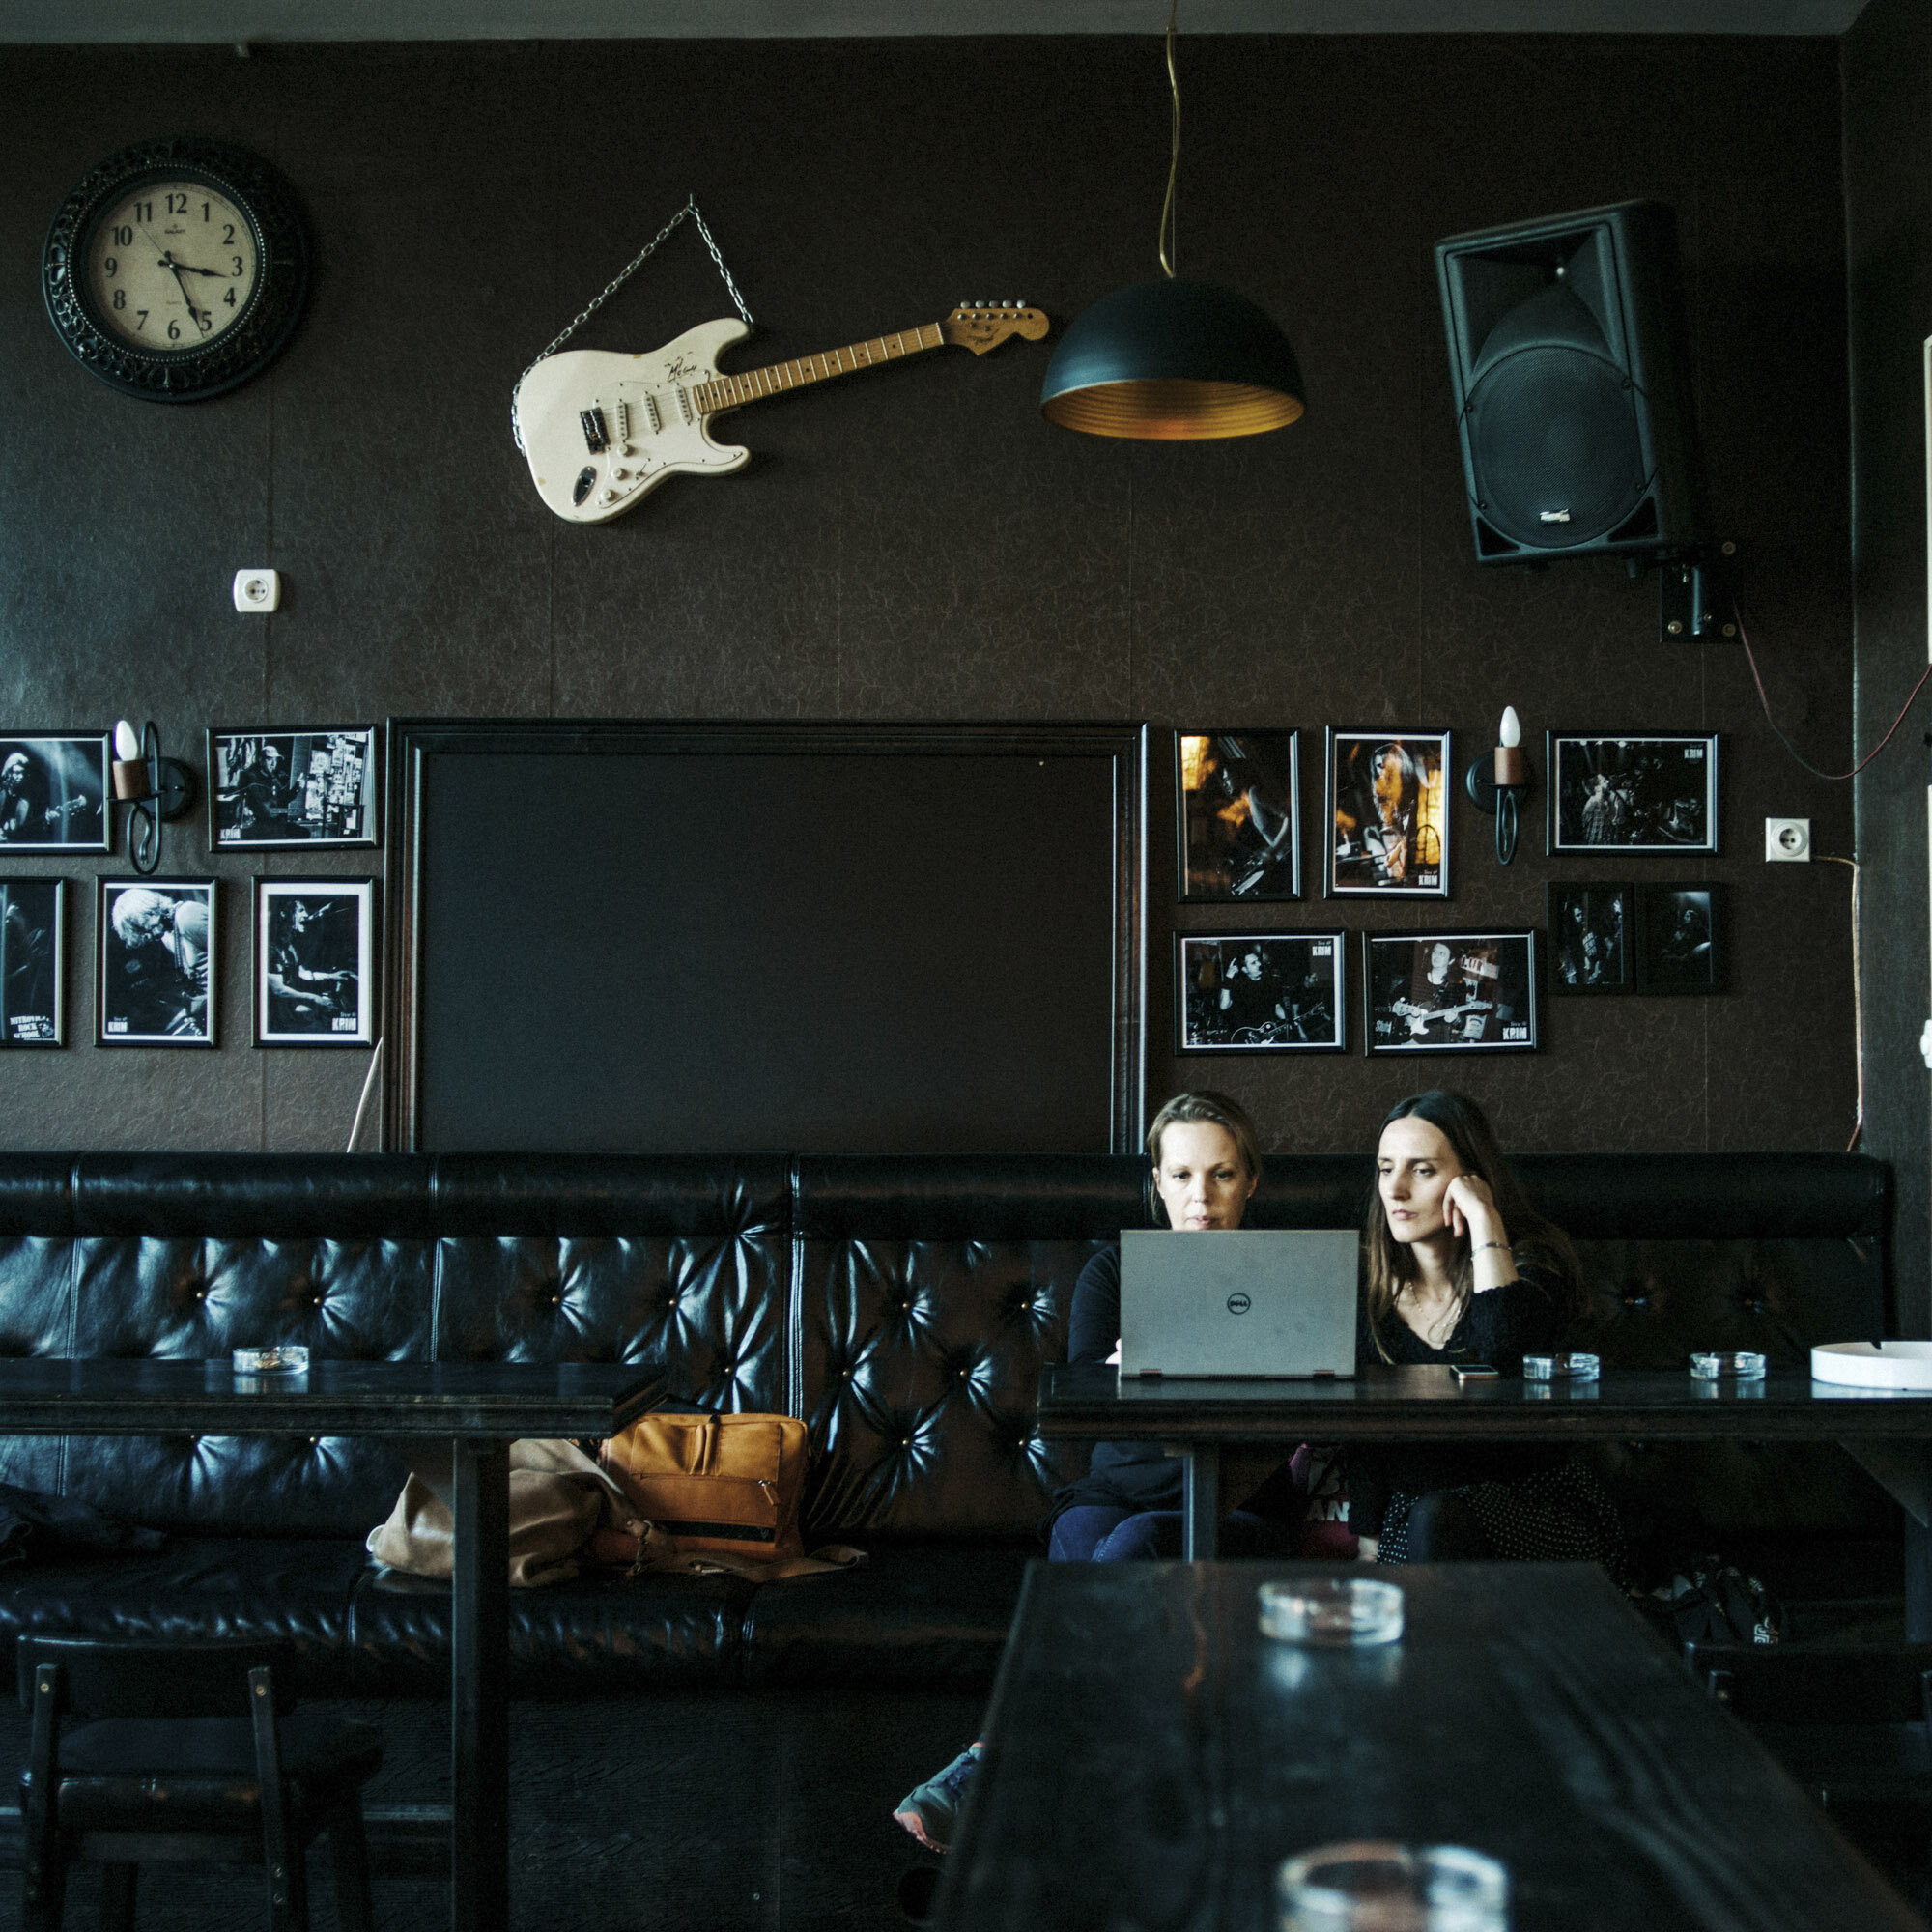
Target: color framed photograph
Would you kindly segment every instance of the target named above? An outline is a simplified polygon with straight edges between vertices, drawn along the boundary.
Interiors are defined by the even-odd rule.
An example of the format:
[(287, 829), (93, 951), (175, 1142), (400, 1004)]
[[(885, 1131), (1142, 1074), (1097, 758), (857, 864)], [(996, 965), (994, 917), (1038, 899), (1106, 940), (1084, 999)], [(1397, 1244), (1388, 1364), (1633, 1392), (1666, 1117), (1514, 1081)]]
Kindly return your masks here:
[(1719, 847), (1719, 734), (1581, 734), (1551, 731), (1547, 734), (1548, 844), (1549, 853), (1715, 853)]
[(1546, 885), (1551, 995), (1621, 994), (1633, 990), (1634, 929), (1633, 891), (1631, 884), (1571, 881)]
[(1537, 940), (1534, 930), (1366, 935), (1364, 970), (1367, 1051), (1371, 1053), (1469, 1053), (1536, 1050), (1540, 1043)]
[(254, 958), (254, 1043), (258, 1046), (369, 1046), (375, 1038), (375, 881), (370, 878), (294, 879), (277, 877), (255, 880)]
[(373, 846), (380, 842), (378, 782), (381, 726), (367, 725), (210, 729), (208, 747), (210, 843), (214, 850), (263, 850)]
[(99, 937), (97, 1043), (101, 1046), (161, 1045), (213, 1047), (216, 1037), (216, 981), (215, 952), (217, 882), (214, 878), (129, 877), (99, 879), (98, 926)]
[(1722, 886), (1709, 882), (1660, 882), (1640, 885), (1636, 890), (1635, 990), (1641, 994), (1709, 995), (1723, 991)]
[(1347, 1043), (1345, 966), (1347, 935), (1341, 931), (1285, 933), (1181, 933), (1176, 935), (1176, 1029), (1179, 1053), (1344, 1051)]
[(1327, 734), (1325, 890), (1330, 896), (1449, 896), (1450, 831), (1446, 776), (1452, 768), (1450, 732), (1330, 729)]
[(65, 951), (67, 881), (59, 877), (0, 878), (0, 1046), (57, 1047), (65, 1044)]
[(105, 731), (77, 732), (21, 732), (0, 735), (0, 856), (34, 853), (107, 852), (111, 849), (112, 815), (108, 806), (110, 737)]
[(1302, 896), (1299, 836), (1298, 730), (1176, 732), (1179, 867), (1179, 898), (1183, 901), (1294, 900)]

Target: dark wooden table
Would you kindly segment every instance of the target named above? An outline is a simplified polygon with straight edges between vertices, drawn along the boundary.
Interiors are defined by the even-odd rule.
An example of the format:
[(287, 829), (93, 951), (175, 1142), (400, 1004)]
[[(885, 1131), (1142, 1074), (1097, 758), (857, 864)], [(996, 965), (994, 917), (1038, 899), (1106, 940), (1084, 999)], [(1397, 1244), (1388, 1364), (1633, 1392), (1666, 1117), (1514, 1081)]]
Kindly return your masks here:
[(451, 1922), (456, 1932), (507, 1932), (509, 1887), (507, 1582), (508, 1442), (518, 1437), (608, 1436), (651, 1406), (656, 1383), (639, 1365), (487, 1363), (458, 1364), (316, 1362), (305, 1376), (236, 1377), (225, 1361), (0, 1359), (0, 1434), (277, 1435), (390, 1436), (406, 1458), (412, 1440), (447, 1443), (453, 1462), (450, 1500), (456, 1531), (452, 1608), (452, 1717)]
[(987, 1754), (943, 1878), (935, 1920), (944, 1931), (1275, 1932), (1274, 1873), (1280, 1861), (1320, 1844), (1361, 1838), (1463, 1844), (1504, 1861), (1514, 1876), (1514, 1932), (1923, 1932), (1923, 1924), (1835, 1833), (1754, 1738), (1701, 1691), (1592, 1565), (1415, 1565), (1402, 1572), (1407, 1628), (1400, 1644), (1367, 1650), (1300, 1650), (1259, 1635), (1257, 1585), (1321, 1565), (1032, 1564), (987, 1719)]
[(1695, 1382), (1687, 1372), (1605, 1370), (1597, 1383), (1533, 1383), (1513, 1378), (1460, 1385), (1446, 1367), (1371, 1368), (1350, 1380), (1240, 1381), (1123, 1378), (1112, 1367), (1057, 1364), (1042, 1371), (1037, 1416), (1043, 1436), (1076, 1440), (1155, 1440), (1168, 1444), (1183, 1464), (1183, 1554), (1196, 1560), (1213, 1557), (1218, 1523), (1220, 1449), (1238, 1443), (1485, 1440), (1831, 1440), (1838, 1443), (1900, 1502), (1906, 1513), (1908, 1634), (1916, 1640), (1932, 1640), (1932, 1393), (1858, 1389), (1814, 1381), (1800, 1372), (1776, 1372), (1757, 1381)]

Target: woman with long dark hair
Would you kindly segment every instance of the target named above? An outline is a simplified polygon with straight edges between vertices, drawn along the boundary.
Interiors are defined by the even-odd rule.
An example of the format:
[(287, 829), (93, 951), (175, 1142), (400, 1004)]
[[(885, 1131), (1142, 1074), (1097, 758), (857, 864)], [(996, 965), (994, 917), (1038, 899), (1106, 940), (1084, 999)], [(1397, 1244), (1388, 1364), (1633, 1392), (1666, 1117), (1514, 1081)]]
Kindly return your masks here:
[[(1507, 1375), (1520, 1374), (1524, 1353), (1553, 1353), (1583, 1311), (1581, 1276), (1575, 1249), (1562, 1230), (1531, 1208), (1481, 1108), (1464, 1094), (1434, 1089), (1398, 1103), (1384, 1121), (1378, 1146), (1376, 1192), (1367, 1212), (1360, 1358), (1364, 1364), (1490, 1364)], [(1592, 1471), (1560, 1445), (1415, 1444), (1351, 1448), (1348, 1458), (1350, 1522), (1365, 1557), (1387, 1563), (1482, 1558), (1599, 1561), (1621, 1580), (1625, 1567), (1621, 1528), (1613, 1506)]]

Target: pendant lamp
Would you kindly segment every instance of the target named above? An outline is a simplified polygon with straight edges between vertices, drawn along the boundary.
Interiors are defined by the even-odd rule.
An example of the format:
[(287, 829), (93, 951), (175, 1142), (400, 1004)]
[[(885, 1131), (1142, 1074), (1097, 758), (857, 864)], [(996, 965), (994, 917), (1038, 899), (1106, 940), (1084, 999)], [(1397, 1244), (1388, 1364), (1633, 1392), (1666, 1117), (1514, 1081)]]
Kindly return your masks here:
[(1262, 433), (1291, 424), (1304, 413), (1303, 383), (1293, 350), (1267, 314), (1248, 298), (1214, 285), (1176, 276), (1176, 189), (1181, 113), (1174, 49), (1179, 0), (1173, 0), (1165, 45), (1173, 104), (1170, 172), (1157, 242), (1162, 278), (1123, 287), (1092, 305), (1066, 329), (1050, 359), (1041, 393), (1041, 412), (1061, 426), (1088, 434), (1148, 440), (1217, 439)]

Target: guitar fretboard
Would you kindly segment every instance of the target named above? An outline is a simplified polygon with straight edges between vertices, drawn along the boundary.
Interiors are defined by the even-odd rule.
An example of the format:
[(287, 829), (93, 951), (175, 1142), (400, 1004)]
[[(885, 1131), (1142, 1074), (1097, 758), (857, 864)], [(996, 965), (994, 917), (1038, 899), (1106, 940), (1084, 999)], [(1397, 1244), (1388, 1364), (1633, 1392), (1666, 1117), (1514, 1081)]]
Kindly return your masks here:
[(712, 413), (944, 346), (940, 324), (936, 323), (882, 335), (799, 358), (718, 378), (692, 387), (693, 401), (699, 413)]

